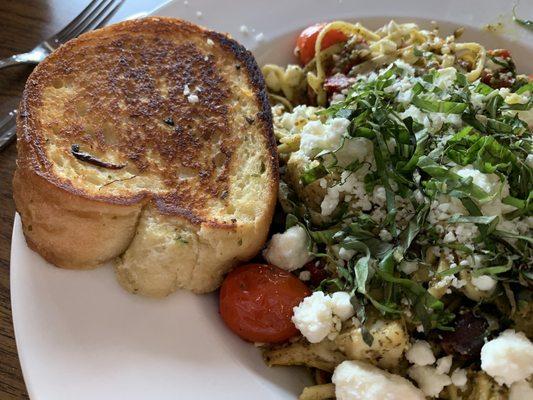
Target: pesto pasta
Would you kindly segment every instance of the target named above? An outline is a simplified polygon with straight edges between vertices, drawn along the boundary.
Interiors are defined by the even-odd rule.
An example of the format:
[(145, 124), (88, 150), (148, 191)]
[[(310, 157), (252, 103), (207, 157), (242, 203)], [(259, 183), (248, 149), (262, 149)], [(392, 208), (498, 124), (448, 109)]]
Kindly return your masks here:
[[(269, 365), (305, 365), (316, 371), (324, 370), (327, 376), (302, 393), (302, 399), (436, 398), (451, 399), (503, 399), (520, 390), (530, 390), (533, 359), (531, 299), (533, 283), (533, 163), (532, 140), (533, 118), (533, 84), (527, 76), (518, 74), (509, 51), (502, 49), (487, 50), (482, 44), (458, 42), (462, 29), (442, 38), (437, 30), (422, 29), (413, 23), (390, 23), (374, 31), (358, 23), (336, 21), (315, 27), (313, 34), (301, 34), (296, 51), (305, 65), (264, 65), (263, 72), (271, 97), (274, 126), (281, 162), (280, 200), (286, 227), (274, 236), (264, 253), (266, 260), (296, 274), (315, 291), (295, 308), (292, 320), (302, 335), (288, 343), (264, 346), (264, 357)], [(284, 240), (298, 235), (306, 244), (301, 255), (283, 245)]]

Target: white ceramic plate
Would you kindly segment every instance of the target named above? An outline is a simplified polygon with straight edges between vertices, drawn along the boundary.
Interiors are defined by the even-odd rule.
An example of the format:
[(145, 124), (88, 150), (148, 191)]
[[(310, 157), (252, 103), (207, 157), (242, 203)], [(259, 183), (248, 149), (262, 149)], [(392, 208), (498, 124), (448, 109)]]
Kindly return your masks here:
[[(30, 396), (33, 400), (90, 399), (257, 399), (294, 399), (308, 379), (304, 371), (293, 368), (270, 369), (264, 366), (258, 350), (229, 333), (218, 316), (216, 295), (195, 296), (181, 291), (163, 300), (146, 299), (126, 293), (116, 282), (110, 265), (91, 271), (71, 271), (54, 268), (26, 247), (18, 216), (13, 231), (11, 263), (11, 288), (13, 316), (21, 364)], [(527, 61), (533, 59), (532, 34), (512, 23), (510, 15), (512, 3), (503, 1), (425, 0), (390, 1), (374, 0), (370, 2), (330, 0), (312, 1), (294, 0), (244, 1), (191, 0), (172, 2), (154, 12), (158, 15), (184, 18), (214, 29), (230, 33), (255, 53), (260, 64), (267, 62), (285, 63), (292, 60), (291, 52), (296, 31), (314, 22), (336, 19), (359, 20), (377, 28), (391, 17), (403, 21), (414, 20), (426, 25), (431, 20), (438, 20), (445, 34), (462, 25), (468, 26), (463, 40), (477, 40), (491, 47), (506, 47), (512, 50), (520, 70), (529, 72)], [(479, 30), (484, 24), (503, 22), (503, 32), (492, 34)], [(533, 18), (533, 1), (523, 2), (519, 9), (521, 15)], [(246, 35), (239, 30), (245, 24), (251, 32)], [(254, 37), (261, 33), (264, 40), (259, 41)]]

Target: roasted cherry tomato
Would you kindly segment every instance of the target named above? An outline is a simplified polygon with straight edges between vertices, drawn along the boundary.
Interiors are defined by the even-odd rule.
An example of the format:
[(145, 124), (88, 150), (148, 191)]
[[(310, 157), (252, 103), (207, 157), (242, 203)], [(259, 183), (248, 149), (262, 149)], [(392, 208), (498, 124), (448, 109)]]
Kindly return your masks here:
[(509, 50), (505, 49), (494, 49), (488, 51), (489, 55), (504, 58), (502, 59), (507, 59), (511, 58), (511, 54)]
[(225, 278), (220, 291), (220, 312), (223, 320), (230, 329), (243, 339), (254, 342), (271, 343), (284, 341), (297, 334), (297, 330), (292, 321), (293, 307), (297, 306), (303, 299), (311, 293), (308, 287), (292, 274), (272, 265), (256, 264), (248, 264), (235, 269)]
[[(307, 28), (300, 33), (296, 43), (296, 52), (302, 65), (305, 65), (315, 57), (315, 46), (318, 35), (326, 25), (326, 23), (318, 23)], [(322, 49), (325, 49), (337, 43), (347, 41), (347, 36), (339, 30), (329, 30), (326, 34), (322, 42)]]

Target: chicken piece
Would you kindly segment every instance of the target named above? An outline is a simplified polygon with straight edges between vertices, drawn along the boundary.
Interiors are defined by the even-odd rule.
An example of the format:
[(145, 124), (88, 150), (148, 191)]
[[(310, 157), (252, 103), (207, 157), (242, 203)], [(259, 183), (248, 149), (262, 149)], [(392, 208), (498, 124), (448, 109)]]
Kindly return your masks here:
[(321, 207), (321, 203), (326, 193), (326, 189), (321, 186), (319, 180), (313, 182), (307, 185), (303, 185), (301, 181), (301, 176), (309, 166), (309, 161), (302, 157), (296, 154), (292, 154), (287, 164), (287, 168), (285, 176), (285, 179), (290, 186), (294, 189), (302, 201), (313, 210), (320, 213)]
[(336, 366), (346, 359), (346, 356), (338, 350), (336, 343), (328, 340), (317, 343), (309, 343), (303, 337), (298, 340), (289, 344), (273, 347), (263, 352), (263, 356), (268, 366), (285, 365), (303, 365), (316, 368), (322, 370), (332, 372)]
[(388, 321), (378, 320), (369, 329), (373, 337), (373, 341), (372, 346), (368, 346), (363, 339), (361, 329), (354, 327), (341, 333), (335, 340), (340, 351), (345, 354), (348, 359), (353, 360), (364, 360), (386, 369), (397, 367), (404, 352), (407, 348), (409, 344), (409, 337), (403, 325), (400, 321)]
[(352, 325), (346, 326), (334, 340), (326, 339), (318, 343), (308, 343), (303, 337), (292, 343), (276, 346), (264, 351), (263, 356), (268, 366), (283, 365), (303, 365), (331, 372), (337, 365), (346, 360), (357, 360), (366, 361), (386, 369), (393, 369), (398, 367), (401, 358), (409, 343), (408, 334), (400, 321), (386, 321), (378, 320), (371, 326), (370, 331), (374, 339), (371, 347), (363, 341), (361, 329)]
[(311, 386), (305, 388), (299, 397), (299, 400), (318, 400), (335, 399), (335, 386), (331, 383), (328, 384), (324, 384)]
[(470, 386), (465, 397), (464, 395), (462, 399), (469, 400), (508, 400), (508, 389), (504, 386), (500, 386), (491, 378), (483, 372), (477, 372), (469, 374), (468, 385)]

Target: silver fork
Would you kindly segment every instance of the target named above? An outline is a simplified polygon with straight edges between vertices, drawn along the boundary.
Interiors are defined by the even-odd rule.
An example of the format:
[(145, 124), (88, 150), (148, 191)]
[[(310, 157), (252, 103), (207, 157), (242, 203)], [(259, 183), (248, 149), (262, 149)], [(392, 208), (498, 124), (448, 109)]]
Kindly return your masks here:
[[(47, 56), (61, 45), (69, 40), (74, 38), (85, 32), (101, 27), (108, 21), (121, 5), (124, 0), (93, 0), (89, 4), (81, 13), (59, 32), (37, 45), (34, 49), (26, 53), (19, 54), (0, 60), (0, 69), (21, 64), (37, 64), (44, 60)], [(15, 136), (16, 128), (15, 130), (17, 110), (13, 110), (6, 115), (0, 122), (0, 150), (7, 146)]]

